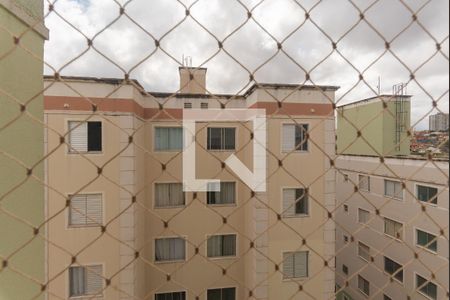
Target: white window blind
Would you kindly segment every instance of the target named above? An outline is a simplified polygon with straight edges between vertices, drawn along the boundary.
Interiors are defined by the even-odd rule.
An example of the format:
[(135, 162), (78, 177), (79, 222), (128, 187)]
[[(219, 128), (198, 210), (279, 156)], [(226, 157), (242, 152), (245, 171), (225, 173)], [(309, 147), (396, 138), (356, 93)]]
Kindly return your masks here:
[(155, 259), (157, 262), (172, 261), (178, 261), (185, 260), (185, 240), (182, 238), (165, 238), (161, 239), (156, 239), (155, 244)]
[(309, 254), (306, 250), (305, 252), (298, 252), (284, 253), (283, 258), (283, 268), (284, 278), (290, 279), (291, 278), (301, 278), (308, 277), (308, 258)]
[(286, 217), (304, 216), (309, 214), (309, 208), (308, 189), (283, 189), (283, 216)]
[(183, 187), (182, 183), (155, 183), (155, 208), (162, 208), (179, 207), (185, 205), (185, 195), (183, 191)]
[(215, 236), (208, 237), (207, 246), (207, 255), (212, 258), (217, 257), (231, 257), (236, 256), (236, 235), (219, 235)]
[(71, 148), (70, 151), (87, 152), (88, 150), (88, 123), (86, 122), (70, 121), (69, 124), (69, 143)]
[(359, 189), (363, 191), (370, 191), (370, 176), (363, 175), (359, 175)]
[(388, 180), (385, 180), (385, 196), (401, 200), (403, 199), (403, 192), (402, 183), (400, 182)]
[(103, 277), (102, 279), (103, 267), (100, 265), (93, 265), (95, 266), (77, 267), (69, 267), (69, 273), (70, 297), (76, 297), (94, 295), (98, 295), (102, 293), (103, 289)]
[[(227, 205), (234, 204), (236, 201), (235, 196), (236, 198), (236, 183), (234, 182), (220, 182), (220, 192), (207, 192), (207, 203), (210, 205)], [(208, 183), (208, 190), (214, 190), (214, 188), (213, 187), (214, 183)]]
[(308, 151), (308, 141), (307, 136), (309, 125), (305, 124), (283, 124), (283, 135), (282, 150), (283, 152), (302, 151)]
[(359, 209), (358, 212), (358, 219), (359, 223), (366, 224), (369, 222), (370, 218), (370, 212), (363, 209)]
[(76, 195), (72, 196), (71, 201), (69, 213), (69, 225), (74, 226), (90, 226), (101, 225), (103, 222), (103, 209), (102, 194), (89, 194), (87, 195)]
[(390, 219), (386, 218), (384, 219), (385, 221), (384, 232), (388, 235), (389, 235), (395, 238), (402, 239), (403, 235), (402, 230), (403, 232), (403, 225), (400, 223)]

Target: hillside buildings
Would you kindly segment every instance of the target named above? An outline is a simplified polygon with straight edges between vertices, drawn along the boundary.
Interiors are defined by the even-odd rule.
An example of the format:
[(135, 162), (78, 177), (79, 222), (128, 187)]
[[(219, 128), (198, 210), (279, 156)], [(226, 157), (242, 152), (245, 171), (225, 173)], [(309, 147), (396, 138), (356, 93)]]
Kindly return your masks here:
[(44, 41), (48, 36), (48, 31), (43, 24), (43, 1), (11, 0), (0, 0), (0, 176), (0, 299), (16, 300), (29, 299), (44, 299), (41, 287), (45, 282), (45, 254), (44, 191), (43, 139), (43, 84), (43, 53)]
[[(48, 251), (49, 299), (88, 297), (96, 299), (228, 299), (330, 299), (334, 297), (335, 277), (334, 265), (335, 227), (328, 214), (335, 209), (335, 172), (330, 163), (335, 154), (335, 124), (333, 105), (336, 87), (266, 84), (253, 86), (243, 95), (211, 95), (206, 92), (206, 69), (180, 68), (180, 92), (171, 94), (145, 92), (138, 82), (113, 79), (75, 78), (45, 78), (45, 121), (48, 126), (45, 150), (49, 153), (47, 178), (49, 185), (46, 217), (48, 221)], [(262, 159), (267, 161), (267, 192), (252, 191), (239, 176), (230, 170), (225, 161), (233, 153), (252, 171), (254, 127), (250, 121), (204, 121), (196, 124), (196, 178), (221, 179), (220, 192), (184, 192), (182, 168), (183, 129), (182, 124), (183, 111), (194, 109), (212, 110), (267, 109), (267, 151)]]

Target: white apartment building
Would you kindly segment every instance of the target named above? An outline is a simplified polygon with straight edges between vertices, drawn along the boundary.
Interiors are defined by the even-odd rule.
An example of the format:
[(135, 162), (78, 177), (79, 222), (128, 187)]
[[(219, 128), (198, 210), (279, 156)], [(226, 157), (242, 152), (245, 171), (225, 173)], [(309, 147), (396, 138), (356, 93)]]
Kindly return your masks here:
[(430, 116), (429, 119), (429, 130), (432, 131), (445, 131), (449, 129), (449, 114), (443, 113), (438, 113), (438, 114)]
[(337, 159), (338, 171), (336, 196), (337, 200), (336, 233), (336, 281), (339, 292), (338, 299), (378, 299), (382, 300), (423, 299), (439, 300), (448, 298), (449, 284), (449, 170), (448, 161), (430, 161), (423, 159), (404, 157), (385, 158), (382, 162), (378, 157), (344, 155)]

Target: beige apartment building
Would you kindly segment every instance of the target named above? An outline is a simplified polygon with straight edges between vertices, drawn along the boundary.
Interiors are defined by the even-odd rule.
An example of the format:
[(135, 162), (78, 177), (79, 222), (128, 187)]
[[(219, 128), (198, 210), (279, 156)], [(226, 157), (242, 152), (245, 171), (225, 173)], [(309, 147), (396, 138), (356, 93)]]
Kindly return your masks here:
[[(46, 78), (45, 107), (47, 165), (48, 197), (47, 202), (49, 299), (89, 298), (94, 299), (197, 299), (212, 300), (255, 299), (333, 299), (335, 283), (334, 257), (335, 245), (335, 227), (328, 214), (335, 209), (335, 172), (329, 163), (335, 154), (335, 123), (333, 103), (337, 87), (269, 84), (255, 85), (241, 95), (212, 95), (206, 91), (206, 68), (180, 68), (180, 90), (172, 94), (145, 92), (137, 81), (67, 77), (58, 79)], [(200, 122), (196, 124), (196, 178), (221, 179), (220, 192), (183, 192), (182, 154), (183, 144), (182, 111), (193, 109), (213, 110), (218, 109), (265, 109), (267, 116), (267, 171), (267, 191), (254, 193), (224, 162), (233, 153), (252, 171), (254, 130), (252, 122)]]
[(339, 293), (338, 299), (395, 299), (428, 299), (439, 300), (448, 298), (449, 284), (448, 268), (449, 264), (449, 218), (448, 161), (430, 161), (426, 159), (410, 157), (390, 157), (381, 162), (379, 157), (371, 156), (345, 155), (338, 157), (336, 165), (338, 169), (336, 196), (337, 201), (336, 236), (336, 280)]

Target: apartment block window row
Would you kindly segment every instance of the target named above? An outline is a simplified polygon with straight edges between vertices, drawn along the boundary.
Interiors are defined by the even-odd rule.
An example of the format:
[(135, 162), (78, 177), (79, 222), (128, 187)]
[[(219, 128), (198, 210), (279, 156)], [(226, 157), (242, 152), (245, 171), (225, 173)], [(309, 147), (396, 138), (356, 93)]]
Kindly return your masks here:
[(86, 195), (75, 195), (71, 197), (69, 212), (69, 226), (77, 226), (81, 227), (86, 226), (100, 226), (103, 222), (103, 203), (101, 194), (90, 194)]
[(183, 128), (179, 127), (156, 127), (155, 130), (155, 151), (181, 151), (183, 148)]
[(309, 149), (308, 140), (307, 136), (309, 129), (309, 124), (284, 124), (283, 127), (283, 135), (282, 148), (283, 152), (302, 151), (308, 151)]
[(184, 261), (186, 258), (186, 240), (182, 238), (162, 238), (155, 240), (155, 261), (158, 262)]
[(388, 235), (398, 239), (402, 239), (403, 237), (403, 224), (387, 218), (385, 218), (384, 221), (384, 233)]
[(433, 187), (418, 185), (417, 188), (417, 199), (423, 202), (424, 202), (437, 205), (438, 203), (437, 195), (438, 193), (438, 189)]
[(309, 189), (299, 188), (297, 189), (283, 189), (283, 216), (288, 217), (305, 216), (309, 215)]
[(423, 277), (417, 274), (416, 275), (416, 288), (418, 291), (420, 293), (431, 299), (435, 300), (439, 299), (437, 298), (438, 290), (437, 285), (429, 281)]
[(434, 252), (437, 252), (438, 246), (437, 236), (423, 231), (421, 230), (416, 230), (416, 242), (418, 246), (426, 248)]
[(98, 122), (90, 121), (86, 122), (76, 121), (69, 121), (69, 146), (70, 144), (69, 152), (78, 152), (82, 153), (95, 152), (102, 152), (102, 122)]
[(401, 282), (403, 282), (403, 266), (400, 264), (387, 257), (384, 257), (384, 270), (389, 274), (393, 276), (393, 277)]
[(219, 289), (211, 289), (207, 291), (207, 300), (236, 300), (236, 288), (223, 288)]
[(364, 175), (359, 175), (359, 188), (361, 191), (365, 191), (370, 192), (371, 186), (371, 181), (370, 176)]
[(291, 279), (304, 278), (308, 277), (309, 271), (309, 251), (299, 251), (301, 252), (296, 252), (284, 253), (283, 258), (283, 273), (285, 279)]
[(102, 294), (103, 288), (103, 279), (102, 277), (103, 269), (102, 265), (95, 265), (91, 266), (85, 266), (69, 267), (69, 295), (71, 298), (76, 297), (91, 296), (98, 295)]
[[(212, 205), (226, 205), (235, 204), (236, 202), (236, 183), (234, 182), (220, 182), (220, 191), (218, 192), (207, 192), (207, 204)], [(208, 190), (217, 190), (214, 183), (210, 183), (209, 186)]]
[(167, 208), (180, 207), (185, 205), (185, 194), (183, 191), (183, 187), (182, 183), (155, 183), (155, 208)]
[(363, 277), (359, 275), (358, 278), (358, 288), (361, 292), (367, 296), (370, 296), (370, 284), (368, 280), (367, 280)]
[(384, 191), (385, 196), (388, 197), (400, 200), (404, 199), (403, 198), (403, 186), (401, 182), (389, 180), (385, 180), (384, 183), (385, 188)]
[(186, 292), (173, 292), (169, 293), (160, 293), (155, 295), (155, 300), (186, 300)]
[(218, 235), (209, 237), (207, 241), (207, 256), (211, 258), (228, 257), (232, 257), (236, 256), (236, 244), (237, 236), (233, 234), (231, 235)]
[(208, 128), (207, 137), (207, 150), (214, 150), (231, 151), (236, 149), (236, 128)]

